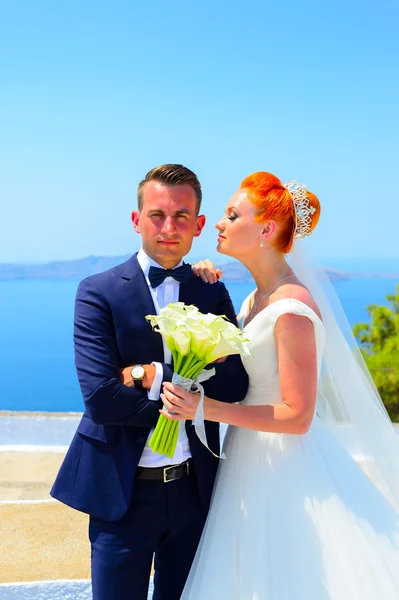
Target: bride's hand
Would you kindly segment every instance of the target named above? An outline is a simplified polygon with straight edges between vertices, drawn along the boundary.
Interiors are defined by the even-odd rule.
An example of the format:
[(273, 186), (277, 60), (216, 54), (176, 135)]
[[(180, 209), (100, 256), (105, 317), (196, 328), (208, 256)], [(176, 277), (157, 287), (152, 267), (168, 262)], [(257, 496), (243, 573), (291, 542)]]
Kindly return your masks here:
[(197, 277), (201, 277), (204, 282), (209, 283), (214, 283), (221, 279), (222, 275), (222, 271), (220, 269), (216, 269), (214, 265), (211, 260), (207, 259), (198, 262), (191, 267), (194, 273)]
[(185, 391), (183, 388), (169, 382), (164, 382), (163, 387), (163, 392), (160, 396), (164, 404), (164, 408), (159, 412), (170, 420), (193, 420), (196, 412), (200, 397), (199, 393), (193, 393)]
[(224, 362), (227, 360), (228, 356), (223, 356), (225, 357), (221, 357), (217, 359), (216, 359), (210, 363), (208, 364), (216, 364)]

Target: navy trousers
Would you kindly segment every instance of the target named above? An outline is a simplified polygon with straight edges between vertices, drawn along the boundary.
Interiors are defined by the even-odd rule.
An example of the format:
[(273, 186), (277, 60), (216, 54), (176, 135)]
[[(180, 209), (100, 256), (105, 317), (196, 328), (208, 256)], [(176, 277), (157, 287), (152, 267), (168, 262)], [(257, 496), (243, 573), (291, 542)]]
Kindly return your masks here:
[(206, 518), (206, 512), (200, 501), (197, 484), (194, 473), (171, 482), (154, 481), (135, 479), (131, 505), (123, 518), (116, 522), (108, 522), (90, 517), (89, 531), (92, 553), (92, 578), (93, 600), (147, 600), (148, 589), (153, 556), (155, 572), (153, 600), (179, 600), (195, 554)]

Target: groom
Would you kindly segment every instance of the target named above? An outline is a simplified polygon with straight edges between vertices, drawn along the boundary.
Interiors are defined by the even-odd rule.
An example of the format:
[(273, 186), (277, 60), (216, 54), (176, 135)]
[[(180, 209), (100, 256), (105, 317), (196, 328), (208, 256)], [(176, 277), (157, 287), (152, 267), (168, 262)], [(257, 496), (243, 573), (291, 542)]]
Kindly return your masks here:
[[(138, 186), (138, 210), (132, 212), (133, 227), (142, 239), (142, 249), (123, 264), (80, 282), (76, 298), (74, 336), (76, 365), (85, 407), (85, 412), (51, 491), (52, 497), (90, 515), (89, 534), (92, 551), (92, 583), (94, 600), (146, 600), (152, 562), (154, 556), (154, 600), (179, 600), (202, 532), (209, 505), (218, 461), (200, 442), (190, 421), (180, 428), (177, 446), (173, 458), (153, 453), (147, 442), (158, 419), (163, 381), (170, 381), (173, 373), (171, 356), (159, 333), (154, 332), (144, 317), (177, 300), (195, 305), (203, 312), (224, 314), (235, 323), (234, 309), (223, 283), (209, 285), (193, 275), (190, 266), (181, 261), (190, 250), (194, 238), (199, 236), (205, 224), (205, 217), (199, 214), (202, 194), (200, 184), (195, 174), (182, 165), (172, 164), (153, 168)], [(248, 378), (237, 355), (215, 365), (216, 374), (204, 384), (206, 395), (229, 402), (239, 402), (247, 392)], [(208, 422), (205, 429), (210, 448), (219, 455), (219, 424)]]

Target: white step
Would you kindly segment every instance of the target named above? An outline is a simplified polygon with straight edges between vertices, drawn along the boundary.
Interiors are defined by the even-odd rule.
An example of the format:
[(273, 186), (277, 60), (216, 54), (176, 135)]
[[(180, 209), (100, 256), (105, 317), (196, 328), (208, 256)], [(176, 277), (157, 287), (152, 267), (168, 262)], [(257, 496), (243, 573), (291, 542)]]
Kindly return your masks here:
[[(58, 581), (48, 581), (24, 583), (20, 583), (0, 584), (0, 600), (92, 600), (90, 580), (76, 580), (74, 581), (60, 580)], [(151, 600), (153, 587), (151, 580), (148, 599)]]

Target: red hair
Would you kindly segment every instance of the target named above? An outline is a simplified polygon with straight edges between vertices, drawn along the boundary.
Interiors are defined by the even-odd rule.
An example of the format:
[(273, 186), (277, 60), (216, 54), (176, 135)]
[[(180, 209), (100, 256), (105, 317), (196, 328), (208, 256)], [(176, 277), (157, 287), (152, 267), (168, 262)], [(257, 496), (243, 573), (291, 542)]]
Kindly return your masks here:
[[(290, 251), (294, 240), (295, 226), (295, 212), (291, 194), (277, 177), (270, 173), (264, 172), (255, 172), (244, 179), (240, 185), (240, 189), (245, 189), (249, 200), (256, 206), (256, 221), (262, 223), (270, 220), (274, 220), (280, 224), (280, 230), (275, 242), (275, 246), (277, 250), (285, 254)], [(316, 227), (320, 214), (320, 204), (317, 197), (312, 193), (307, 190), (307, 197), (311, 206), (315, 208), (312, 218), (311, 232)]]

